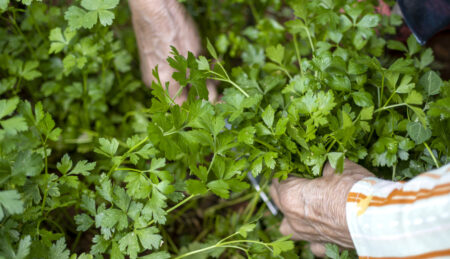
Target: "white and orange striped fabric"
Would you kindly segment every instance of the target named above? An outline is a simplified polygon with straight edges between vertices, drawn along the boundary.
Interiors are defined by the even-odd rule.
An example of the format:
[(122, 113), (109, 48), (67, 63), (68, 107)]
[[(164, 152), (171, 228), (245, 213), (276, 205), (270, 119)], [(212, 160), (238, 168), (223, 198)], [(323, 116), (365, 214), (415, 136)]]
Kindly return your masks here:
[(348, 196), (346, 208), (346, 216), (351, 236), (358, 254), (360, 258), (450, 258), (450, 164), (437, 169), (420, 175), (407, 182), (394, 182), (377, 179), (372, 177), (366, 178), (354, 184)]

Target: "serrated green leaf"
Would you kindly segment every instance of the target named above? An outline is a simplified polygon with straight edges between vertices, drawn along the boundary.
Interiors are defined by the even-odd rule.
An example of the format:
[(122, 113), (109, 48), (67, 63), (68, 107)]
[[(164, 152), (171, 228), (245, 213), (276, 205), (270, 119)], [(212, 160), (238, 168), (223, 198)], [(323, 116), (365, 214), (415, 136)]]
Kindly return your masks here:
[(421, 53), (420, 58), (419, 68), (422, 69), (423, 69), (429, 65), (434, 61), (434, 58), (432, 49), (429, 48), (427, 49)]
[(442, 85), (442, 81), (440, 77), (433, 71), (429, 71), (424, 74), (421, 77), (418, 83), (419, 86), (423, 88), (428, 96), (439, 94)]
[(373, 14), (368, 14), (364, 16), (363, 17), (359, 22), (357, 22), (356, 26), (361, 27), (369, 28), (377, 26), (380, 20), (379, 15)]
[(205, 185), (201, 182), (197, 180), (190, 179), (186, 181), (186, 185), (187, 191), (191, 194), (203, 194), (207, 193), (208, 190)]
[(0, 119), (1, 119), (6, 116), (11, 114), (16, 109), (19, 102), (19, 98), (15, 97), (10, 99), (5, 100), (5, 99), (0, 100)]
[(48, 252), (49, 253), (48, 256), (49, 259), (69, 259), (70, 252), (71, 251), (67, 250), (65, 240), (66, 239), (62, 238), (58, 240), (57, 241), (57, 242), (53, 244), (50, 248)]
[(151, 163), (150, 170), (153, 171), (163, 168), (166, 164), (166, 162), (165, 158), (155, 158), (153, 159), (152, 159)]
[(365, 108), (361, 109), (360, 116), (361, 120), (371, 120), (373, 116), (374, 106), (369, 106), (371, 107), (363, 107)]
[(344, 157), (345, 159), (344, 153), (340, 152), (331, 152), (327, 155), (331, 166), (338, 172), (343, 172), (344, 162)]
[(326, 252), (325, 252), (328, 257), (332, 259), (340, 259), (339, 250), (338, 246), (334, 244), (325, 244)]
[(274, 110), (271, 106), (272, 105), (268, 105), (262, 114), (262, 118), (267, 127), (270, 128), (272, 127), (274, 120), (274, 115), (275, 111)]
[(10, 1), (8, 0), (0, 0), (0, 10), (6, 10), (8, 6)]
[(1, 120), (0, 123), (1, 127), (2, 126), (6, 133), (11, 135), (15, 135), (19, 132), (22, 132), (27, 130), (28, 128), (28, 126), (24, 118), (22, 117), (16, 116), (5, 120)]
[(400, 84), (396, 90), (397, 93), (410, 93), (411, 91), (415, 86), (415, 84), (411, 82), (412, 80), (412, 76), (408, 75), (404, 75), (402, 79), (400, 83)]
[(287, 126), (288, 121), (289, 123), (289, 118), (285, 117), (281, 118), (280, 118), (277, 123), (275, 129), (275, 134), (276, 136), (280, 136), (284, 134), (286, 134), (285, 133)]
[(90, 213), (90, 215), (94, 216), (96, 214), (96, 210), (95, 201), (94, 199), (86, 195), (82, 195), (81, 204), (81, 208), (85, 209), (86, 210)]
[(137, 199), (146, 198), (150, 193), (152, 185), (151, 184), (147, 178), (142, 175), (142, 173), (135, 172), (129, 171), (126, 176), (124, 180), (127, 183), (126, 186), (127, 193), (132, 197)]
[(238, 138), (238, 140), (239, 142), (251, 145), (253, 144), (254, 136), (256, 129), (252, 126), (248, 126), (239, 131)]
[(22, 151), (18, 153), (15, 159), (14, 163), (12, 167), (12, 174), (14, 175), (18, 175), (35, 176), (41, 173), (41, 172), (44, 168), (44, 162), (41, 156), (35, 153), (33, 153), (29, 150), (25, 151)]
[(69, 25), (72, 30), (76, 30), (82, 28), (91, 29), (97, 22), (97, 12), (87, 12), (84, 10), (76, 6), (70, 6), (68, 10), (65, 12), (64, 16), (65, 20), (67, 20)]
[(353, 92), (352, 95), (353, 99), (355, 102), (355, 104), (361, 107), (367, 107), (372, 106), (374, 105), (371, 94), (367, 92), (363, 92), (359, 91), (360, 92)]
[(18, 249), (14, 259), (26, 259), (30, 252), (31, 243), (31, 237), (28, 235), (26, 236), (20, 240)]
[(77, 225), (77, 231), (86, 231), (94, 224), (94, 220), (89, 216), (88, 215), (83, 213), (83, 214), (76, 215), (74, 218)]
[(405, 100), (405, 103), (410, 104), (421, 105), (423, 101), (423, 96), (418, 92), (414, 90), (410, 92), (410, 93)]
[(426, 141), (430, 138), (432, 133), (430, 129), (424, 127), (421, 123), (417, 122), (409, 122), (407, 125), (407, 130), (408, 134), (411, 138), (411, 139), (415, 141), (417, 145), (422, 143)]
[[(7, 211), (10, 214), (18, 214), (22, 213), (24, 209), (20, 194), (15, 190), (3, 190), (5, 191), (0, 191), (0, 204), (2, 205), (3, 209)], [(0, 211), (0, 221), (4, 216), (4, 212)]]
[(91, 162), (90, 164), (87, 160), (83, 160), (78, 162), (77, 163), (74, 167), (69, 173), (68, 175), (79, 174), (81, 174), (85, 176), (89, 175), (91, 170), (92, 171), (95, 168), (96, 164), (96, 162)]
[(155, 227), (148, 227), (150, 228), (140, 229), (136, 231), (136, 232), (139, 238), (141, 245), (146, 249), (152, 250), (153, 249), (158, 249), (161, 243), (162, 239), (161, 235), (158, 234), (159, 230)]
[(337, 74), (330, 78), (329, 81), (329, 86), (333, 89), (337, 91), (350, 91), (351, 89), (351, 84), (350, 79), (345, 75)]
[(199, 56), (198, 61), (197, 59), (198, 69), (201, 70), (210, 70), (209, 62), (208, 61), (204, 56)]
[(100, 138), (99, 141), (100, 146), (99, 149), (96, 149), (96, 152), (108, 156), (113, 157), (117, 151), (117, 150), (119, 146), (119, 142), (114, 138), (110, 140), (109, 140), (105, 138)]
[(214, 59), (218, 59), (217, 53), (216, 52), (213, 46), (209, 40), (208, 38), (207, 40), (207, 49), (210, 54)]
[(242, 237), (247, 238), (247, 234), (250, 232), (251, 232), (255, 229), (256, 225), (257, 224), (246, 224), (242, 226), (238, 229), (237, 233), (238, 232)]
[(417, 53), (420, 49), (421, 47), (417, 40), (413, 34), (412, 34), (408, 37), (407, 42), (409, 55), (413, 55)]
[(66, 153), (61, 160), (62, 161), (57, 163), (57, 167), (58, 171), (62, 173), (62, 174), (66, 174), (72, 167), (72, 162), (69, 155)]
[(390, 49), (406, 52), (408, 52), (408, 50), (405, 45), (401, 42), (396, 40), (389, 40), (387, 43), (387, 47)]
[(278, 44), (277, 46), (271, 46), (266, 49), (266, 56), (273, 61), (278, 64), (282, 64), (283, 62), (284, 57), (285, 49), (282, 45)]
[(211, 189), (211, 191), (220, 197), (226, 199), (229, 197), (229, 185), (223, 180), (216, 180), (209, 182), (207, 185), (207, 187)]
[(140, 250), (139, 244), (137, 236), (134, 232), (130, 232), (124, 236), (119, 240), (119, 247), (120, 251), (130, 256), (130, 258), (136, 258), (138, 253)]
[(290, 237), (283, 237), (271, 243), (270, 244), (270, 245), (273, 249), (273, 255), (276, 256), (280, 255), (281, 252), (283, 252), (291, 250), (294, 248), (294, 244), (293, 241), (289, 240), (286, 240)]

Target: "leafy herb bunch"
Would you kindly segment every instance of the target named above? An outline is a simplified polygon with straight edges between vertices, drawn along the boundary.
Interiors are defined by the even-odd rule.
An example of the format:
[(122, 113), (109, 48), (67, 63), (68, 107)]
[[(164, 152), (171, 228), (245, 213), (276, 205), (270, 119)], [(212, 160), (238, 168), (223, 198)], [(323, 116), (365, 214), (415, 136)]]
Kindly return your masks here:
[[(69, 6), (61, 4), (52, 5), (33, 1), (0, 1), (3, 27), (0, 31), (0, 93), (0, 187), (0, 256), (8, 258), (101, 258), (108, 254), (112, 258), (159, 258), (199, 256), (295, 257), (299, 252), (286, 237), (280, 237), (275, 228), (277, 217), (263, 216), (266, 209), (245, 179), (247, 171), (260, 178), (265, 189), (273, 178), (284, 178), (291, 174), (303, 177), (318, 177), (326, 160), (340, 172), (345, 157), (360, 163), (382, 176), (403, 179), (448, 162), (449, 86), (429, 66), (433, 60), (432, 51), (419, 46), (411, 36), (405, 44), (391, 39), (402, 20), (397, 16), (382, 16), (375, 13), (373, 1), (293, 1), (290, 9), (276, 1), (233, 1), (252, 18), (243, 20), (242, 14), (220, 13), (204, 31), (216, 44), (205, 43), (212, 60), (205, 57), (181, 56), (175, 48), (168, 61), (177, 71), (172, 76), (184, 87), (190, 87), (188, 101), (181, 106), (176, 105), (166, 91), (167, 83), (159, 81), (157, 68), (151, 92), (142, 86), (136, 73), (136, 49), (126, 8), (120, 8), (117, 0), (81, 0)], [(207, 102), (206, 79), (221, 81), (223, 89), (223, 102), (215, 105)], [(206, 3), (206, 12), (227, 4), (220, 1)], [(196, 234), (188, 224), (196, 224), (200, 218), (202, 230)], [(211, 193), (226, 200), (211, 206)], [(198, 10), (196, 1), (187, 4), (188, 10)], [(249, 200), (242, 208), (231, 207)], [(233, 21), (234, 27), (229, 27), (226, 21)]]

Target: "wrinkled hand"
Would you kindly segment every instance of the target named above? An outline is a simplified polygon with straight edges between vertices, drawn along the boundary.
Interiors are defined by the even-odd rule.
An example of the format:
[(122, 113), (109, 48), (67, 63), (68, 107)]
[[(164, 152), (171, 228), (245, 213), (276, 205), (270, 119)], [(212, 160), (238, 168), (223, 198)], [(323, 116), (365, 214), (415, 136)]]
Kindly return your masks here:
[(368, 170), (346, 159), (344, 166), (344, 170), (342, 174), (336, 174), (334, 169), (327, 163), (323, 171), (323, 176), (319, 178), (311, 180), (293, 177), (281, 182), (274, 182), (271, 187), (270, 192), (273, 199), (285, 216), (279, 229), (283, 235), (292, 235), (292, 239), (297, 240), (304, 240), (312, 242), (311, 249), (316, 255), (321, 255), (325, 252), (321, 244), (328, 243), (334, 243), (346, 248), (353, 248), (354, 246), (348, 228), (346, 218), (346, 204), (347, 196), (353, 184), (362, 179), (369, 176), (374, 176)]
[[(176, 0), (129, 0), (129, 4), (132, 14), (133, 25), (139, 50), (141, 69), (143, 80), (146, 85), (150, 86), (153, 79), (152, 71), (158, 64), (159, 75), (162, 82), (169, 82), (169, 94), (173, 98), (181, 86), (171, 77), (174, 69), (170, 67), (166, 60), (171, 51), (170, 46), (176, 47), (180, 54), (187, 56), (188, 51), (192, 52), (195, 56), (201, 52), (201, 45), (199, 35), (196, 27), (192, 19), (181, 4)], [(186, 88), (175, 101), (180, 104), (186, 100), (187, 96)], [(216, 94), (215, 90), (209, 86), (211, 94)], [(210, 99), (217, 97), (210, 95)]]

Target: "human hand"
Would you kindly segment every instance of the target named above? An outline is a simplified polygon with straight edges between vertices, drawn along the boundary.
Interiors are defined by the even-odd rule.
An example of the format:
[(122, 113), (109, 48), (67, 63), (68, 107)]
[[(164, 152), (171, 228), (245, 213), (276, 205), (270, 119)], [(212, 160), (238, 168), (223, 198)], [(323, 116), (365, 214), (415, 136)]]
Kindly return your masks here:
[(374, 176), (368, 170), (349, 160), (344, 161), (344, 170), (342, 174), (336, 174), (334, 170), (328, 162), (325, 166), (322, 177), (311, 180), (293, 177), (281, 182), (275, 181), (272, 185), (270, 191), (272, 197), (277, 206), (284, 213), (284, 218), (279, 229), (283, 235), (292, 235), (292, 239), (297, 240), (304, 240), (312, 242), (311, 249), (316, 255), (323, 255), (325, 250), (321, 244), (330, 243), (334, 243), (346, 248), (353, 248), (354, 246), (348, 228), (346, 218), (346, 204), (347, 196), (354, 183), (366, 177)]
[[(184, 8), (182, 4), (175, 0), (129, 0), (129, 4), (132, 14), (132, 20), (139, 50), (142, 76), (144, 83), (150, 87), (153, 79), (152, 70), (158, 65), (159, 76), (162, 82), (169, 82), (169, 93), (171, 97), (174, 97), (180, 88), (179, 84), (172, 78), (173, 69), (166, 60), (171, 51), (170, 46), (174, 46), (182, 55), (187, 56), (188, 51), (192, 52), (195, 56), (201, 52), (201, 45), (199, 35), (194, 22)], [(183, 89), (182, 93), (174, 101), (181, 105), (187, 98), (187, 90)], [(213, 85), (209, 84), (208, 89), (210, 92), (210, 100), (213, 100), (218, 96)]]

